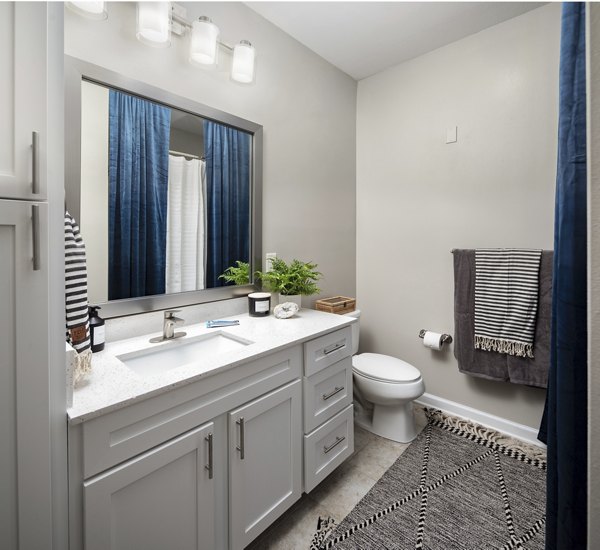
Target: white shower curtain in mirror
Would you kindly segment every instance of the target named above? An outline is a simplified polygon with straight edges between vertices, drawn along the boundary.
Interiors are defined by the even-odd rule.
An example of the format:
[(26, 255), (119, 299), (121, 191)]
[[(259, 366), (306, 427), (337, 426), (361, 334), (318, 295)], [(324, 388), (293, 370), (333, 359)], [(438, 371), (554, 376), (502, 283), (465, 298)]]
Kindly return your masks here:
[(205, 210), (205, 162), (197, 159), (189, 160), (180, 156), (169, 155), (168, 183), (167, 230), (166, 265), (166, 292), (171, 293), (205, 289), (205, 227), (206, 223)]

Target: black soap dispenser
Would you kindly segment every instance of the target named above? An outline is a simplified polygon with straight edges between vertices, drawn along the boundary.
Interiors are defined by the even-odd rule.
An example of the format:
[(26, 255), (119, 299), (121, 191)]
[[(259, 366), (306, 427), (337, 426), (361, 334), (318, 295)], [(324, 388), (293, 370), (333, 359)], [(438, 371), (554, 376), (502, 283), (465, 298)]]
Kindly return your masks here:
[(105, 321), (99, 316), (97, 311), (102, 308), (99, 306), (89, 306), (89, 324), (90, 330), (91, 350), (93, 353), (98, 352), (103, 350), (105, 345)]

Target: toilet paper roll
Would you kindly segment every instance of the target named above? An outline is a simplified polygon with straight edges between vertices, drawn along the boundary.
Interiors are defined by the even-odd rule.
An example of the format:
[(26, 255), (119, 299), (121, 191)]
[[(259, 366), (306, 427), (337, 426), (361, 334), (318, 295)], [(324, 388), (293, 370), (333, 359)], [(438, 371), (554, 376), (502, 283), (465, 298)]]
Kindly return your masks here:
[(434, 350), (440, 350), (442, 347), (442, 334), (430, 331), (426, 331), (423, 340), (423, 344), (427, 347)]

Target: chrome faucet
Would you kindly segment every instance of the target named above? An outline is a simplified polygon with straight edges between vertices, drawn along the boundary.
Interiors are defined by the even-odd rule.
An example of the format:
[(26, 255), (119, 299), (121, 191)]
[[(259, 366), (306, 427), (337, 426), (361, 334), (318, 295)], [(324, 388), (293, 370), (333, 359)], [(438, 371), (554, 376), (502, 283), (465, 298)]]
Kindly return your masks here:
[(175, 314), (180, 312), (180, 310), (167, 310), (164, 312), (163, 327), (163, 335), (161, 336), (150, 339), (151, 344), (182, 337), (187, 334), (184, 332), (175, 332), (175, 327), (179, 325), (183, 325), (184, 320), (175, 316)]

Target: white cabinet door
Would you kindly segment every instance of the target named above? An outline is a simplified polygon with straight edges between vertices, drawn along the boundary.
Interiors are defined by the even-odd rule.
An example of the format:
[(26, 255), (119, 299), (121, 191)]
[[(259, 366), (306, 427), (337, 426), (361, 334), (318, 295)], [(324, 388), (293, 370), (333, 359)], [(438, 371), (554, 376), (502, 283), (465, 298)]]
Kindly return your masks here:
[(229, 413), (230, 519), (230, 550), (241, 550), (295, 502), (301, 495), (301, 398), (301, 380), (296, 380)]
[(42, 2), (0, 2), (0, 197), (11, 198), (42, 199), (46, 197), (45, 158), (46, 137), (47, 55), (46, 49), (47, 33), (47, 5)]
[[(51, 526), (48, 511), (51, 507), (51, 496), (49, 472), (50, 456), (48, 373), (48, 266), (47, 241), (40, 237), (47, 235), (47, 205), (5, 200), (0, 200), (0, 488), (0, 547), (13, 549), (49, 548), (51, 543)], [(35, 210), (39, 223), (38, 270), (33, 269), (33, 239), (32, 214)]]
[(215, 470), (223, 465), (214, 463), (211, 452), (215, 437), (214, 424), (210, 422), (91, 479), (84, 483), (85, 550), (213, 550), (215, 546)]

